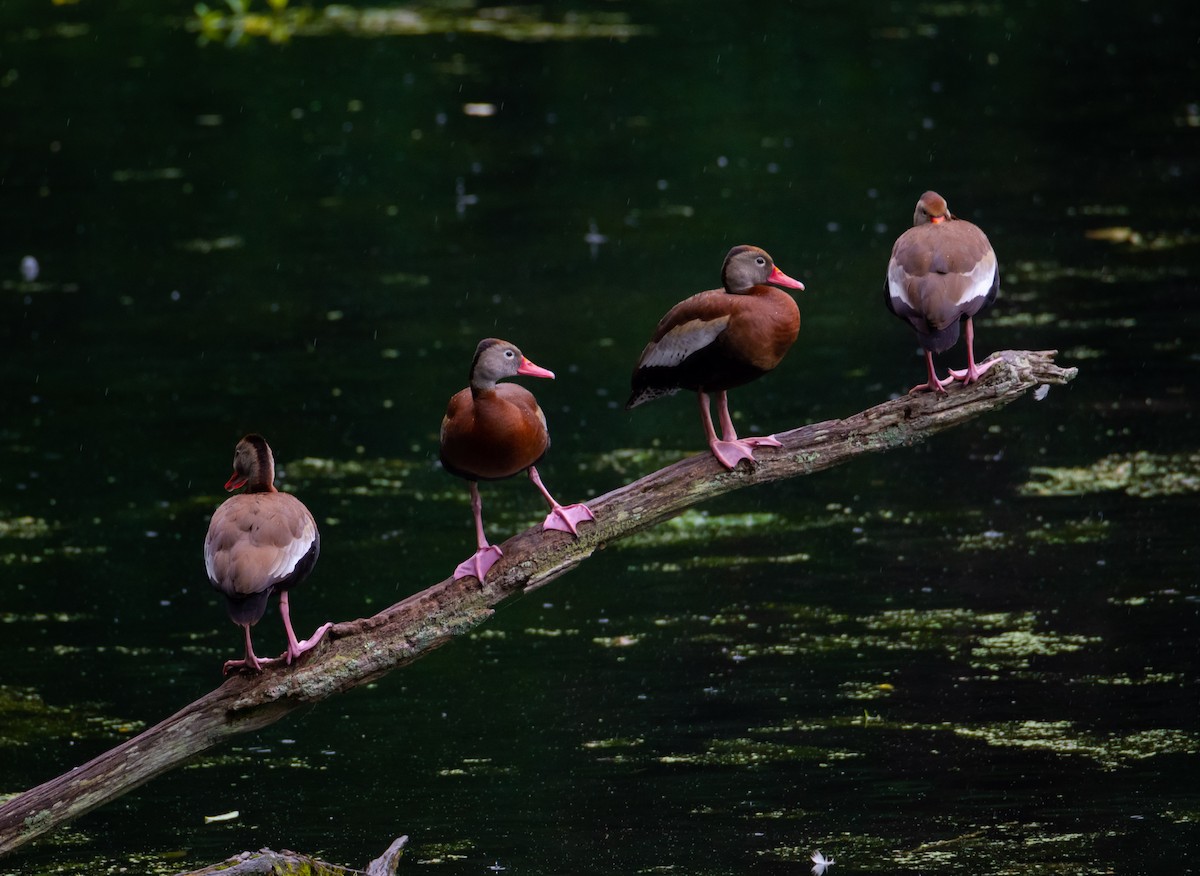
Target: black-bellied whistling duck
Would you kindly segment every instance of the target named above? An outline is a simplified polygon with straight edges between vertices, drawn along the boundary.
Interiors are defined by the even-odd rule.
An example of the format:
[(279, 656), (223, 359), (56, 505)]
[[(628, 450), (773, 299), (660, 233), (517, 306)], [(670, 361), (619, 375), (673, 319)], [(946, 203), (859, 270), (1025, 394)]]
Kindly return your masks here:
[(204, 545), (205, 566), (211, 584), (226, 597), (229, 616), (234, 623), (243, 627), (245, 635), (245, 659), (226, 661), (224, 672), (244, 667), (256, 671), (280, 658), (261, 659), (254, 654), (250, 628), (263, 617), (271, 593), (279, 592), (280, 611), (288, 642), (283, 658), (289, 664), (317, 644), (332, 624), (323, 624), (308, 640), (298, 641), (291, 625), (288, 590), (305, 579), (315, 565), (320, 549), (320, 536), (313, 516), (295, 496), (275, 490), (273, 453), (262, 435), (249, 434), (236, 445), (232, 474), (225, 486), (227, 492), (247, 487), (246, 492), (228, 498), (213, 514)]
[[(729, 250), (722, 269), (723, 288), (698, 293), (676, 304), (661, 320), (640, 357), (632, 376), (632, 392), (625, 409), (685, 389), (697, 392), (708, 444), (715, 457), (730, 470), (742, 459), (753, 461), (753, 447), (782, 445), (773, 436), (738, 438), (728, 409), (727, 390), (749, 382), (776, 368), (799, 334), (800, 314), (793, 297), (780, 289), (804, 290), (803, 284), (783, 273), (763, 249), (742, 244)], [(718, 439), (712, 422), (708, 395), (715, 392), (723, 436)]]
[[(966, 384), (976, 381), (999, 360), (992, 360), (981, 365), (976, 364), (973, 348), (974, 335), (972, 318), (994, 301), (998, 293), (1000, 280), (996, 255), (983, 231), (975, 225), (951, 215), (944, 198), (935, 192), (927, 190), (917, 203), (912, 227), (903, 233), (895, 243), (889, 264), (885, 286), (885, 300), (890, 311), (913, 327), (925, 352), (928, 381), (912, 388), (909, 392), (931, 391), (942, 395), (953, 380), (961, 380)], [(946, 379), (938, 380), (932, 355), (949, 349), (958, 341), (961, 320), (966, 321), (967, 368), (961, 371), (952, 370)]]
[(585, 504), (561, 506), (544, 486), (535, 466), (551, 445), (545, 418), (532, 393), (519, 385), (497, 382), (504, 378), (519, 375), (552, 379), (555, 374), (528, 361), (514, 344), (490, 337), (479, 342), (471, 367), (469, 385), (450, 399), (440, 430), (440, 458), (446, 471), (468, 480), (479, 549), (455, 569), (454, 579), (474, 576), (482, 583), (489, 569), (503, 555), (499, 547), (489, 544), (484, 533), (481, 501), (477, 481), (508, 478), (524, 470), (552, 509), (543, 522), (543, 529), (555, 529), (577, 535), (577, 524), (595, 518)]

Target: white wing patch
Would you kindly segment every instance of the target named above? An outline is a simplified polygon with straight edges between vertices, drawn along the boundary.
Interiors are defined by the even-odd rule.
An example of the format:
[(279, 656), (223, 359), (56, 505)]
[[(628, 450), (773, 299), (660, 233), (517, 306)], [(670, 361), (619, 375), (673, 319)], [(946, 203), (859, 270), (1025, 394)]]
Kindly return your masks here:
[(974, 300), (986, 298), (992, 287), (995, 276), (997, 261), (994, 251), (989, 250), (970, 272), (961, 274), (965, 282), (961, 293), (955, 304), (962, 305)]
[(710, 320), (694, 319), (674, 327), (656, 342), (649, 346), (642, 358), (639, 367), (670, 367), (677, 366), (689, 356), (709, 345), (727, 328), (731, 316), (725, 315), (717, 319)]
[(305, 530), (300, 536), (279, 549), (277, 560), (271, 572), (271, 580), (276, 581), (281, 580), (294, 572), (299, 563), (312, 547), (316, 532), (309, 526), (305, 526)]
[(889, 293), (893, 304), (893, 309), (900, 305), (906, 305), (908, 309), (916, 310), (916, 306), (908, 299), (904, 282), (905, 272), (893, 261), (889, 267), (888, 278)]
[(311, 515), (297, 499), (286, 493), (244, 494), (232, 497), (219, 507), (214, 514), (204, 545), (205, 567), (211, 582), (228, 594), (248, 595), (268, 589), (292, 573), (318, 540), (316, 525)]

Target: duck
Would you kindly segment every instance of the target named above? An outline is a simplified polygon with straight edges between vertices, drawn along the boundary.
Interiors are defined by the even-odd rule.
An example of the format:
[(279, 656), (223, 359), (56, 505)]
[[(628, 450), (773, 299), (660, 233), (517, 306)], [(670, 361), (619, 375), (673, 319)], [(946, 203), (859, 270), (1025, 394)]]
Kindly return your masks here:
[[(919, 198), (914, 212), (913, 225), (896, 240), (888, 266), (885, 287), (885, 302), (891, 312), (912, 326), (925, 353), (928, 381), (913, 387), (909, 394), (930, 391), (940, 396), (947, 393), (947, 386), (958, 380), (965, 385), (978, 381), (1000, 359), (992, 359), (980, 365), (975, 360), (973, 318), (994, 302), (999, 292), (1000, 278), (996, 254), (984, 232), (973, 223), (956, 217), (949, 211), (946, 200), (937, 192), (927, 191)], [(959, 338), (961, 321), (966, 325), (967, 367), (961, 371), (950, 369), (948, 378), (938, 379), (932, 355), (942, 353), (954, 346)]]
[(478, 550), (455, 568), (454, 579), (474, 577), (482, 584), (490, 568), (504, 555), (499, 547), (488, 543), (484, 531), (478, 481), (506, 479), (524, 471), (550, 507), (541, 529), (559, 530), (577, 537), (579, 524), (596, 519), (586, 504), (561, 505), (546, 488), (535, 466), (551, 446), (546, 419), (533, 394), (521, 385), (498, 382), (508, 377), (521, 376), (554, 379), (554, 373), (528, 360), (517, 346), (499, 338), (485, 338), (478, 343), (469, 373), (469, 385), (451, 396), (440, 429), (439, 454), (442, 466), (448, 472), (468, 481)]
[[(333, 624), (325, 623), (307, 640), (297, 640), (290, 617), (289, 590), (309, 577), (320, 553), (320, 535), (312, 513), (293, 494), (278, 491), (274, 485), (274, 455), (266, 440), (260, 434), (248, 434), (236, 444), (232, 474), (224, 486), (230, 492), (245, 488), (245, 492), (230, 496), (213, 514), (204, 543), (204, 561), (210, 584), (224, 595), (230, 620), (244, 629), (245, 658), (226, 661), (224, 674), (243, 669), (256, 672), (282, 658), (289, 665), (317, 645)], [(271, 594), (277, 592), (288, 647), (280, 658), (258, 658), (253, 649), (251, 629), (264, 615)]]
[[(801, 316), (794, 298), (782, 289), (805, 290), (804, 284), (781, 271), (766, 251), (750, 244), (731, 247), (722, 266), (722, 288), (697, 293), (676, 304), (663, 316), (636, 363), (631, 380), (631, 394), (625, 406), (628, 410), (644, 403), (686, 389), (697, 393), (703, 427), (711, 453), (726, 469), (733, 470), (743, 459), (754, 465), (754, 448), (783, 446), (774, 436), (738, 438), (729, 411), (727, 391), (753, 381), (777, 367), (798, 337)], [(710, 394), (715, 396), (722, 433), (718, 439), (711, 416)]]

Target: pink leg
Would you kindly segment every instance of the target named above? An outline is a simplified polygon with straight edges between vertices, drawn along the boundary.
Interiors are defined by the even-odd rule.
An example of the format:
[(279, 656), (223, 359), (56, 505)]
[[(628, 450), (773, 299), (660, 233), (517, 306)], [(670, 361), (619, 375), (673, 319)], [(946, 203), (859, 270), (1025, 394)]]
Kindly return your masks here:
[(260, 672), (263, 666), (276, 661), (272, 658), (258, 659), (253, 651), (250, 628), (250, 624), (242, 624), (244, 632), (246, 657), (243, 659), (226, 661), (223, 667), (223, 674), (228, 674), (232, 671), (245, 668), (253, 672)]
[(488, 571), (503, 555), (500, 548), (489, 544), (484, 533), (482, 517), (482, 502), (476, 482), (470, 481), (469, 486), (471, 497), (471, 504), (475, 525), (478, 550), (469, 558), (458, 565), (454, 573), (454, 580), (469, 577), (475, 577), (482, 583)]
[(724, 390), (717, 394), (718, 414), (722, 428), (722, 438), (718, 440), (711, 420), (708, 395), (702, 392), (698, 393), (702, 419), (710, 450), (722, 465), (731, 470), (743, 459), (754, 462), (753, 448), (760, 446), (782, 447), (782, 445), (774, 436), (760, 437), (738, 438), (729, 412), (727, 394)]
[(972, 318), (968, 317), (966, 321), (966, 340), (968, 356), (968, 366), (965, 370), (957, 371), (950, 369), (951, 379), (962, 380), (966, 386), (976, 381), (1000, 360), (992, 359), (980, 366), (976, 364), (973, 348), (974, 335)]
[(763, 446), (778, 447), (784, 446), (773, 435), (762, 437), (748, 437), (739, 439), (734, 428), (728, 406), (727, 393), (723, 391), (717, 395), (719, 417), (722, 425), (723, 439), (728, 442), (735, 442), (753, 447)]
[(280, 611), (289, 645), (284, 655), (285, 662), (289, 665), (301, 655), (315, 647), (333, 624), (328, 622), (319, 627), (309, 639), (298, 641), (291, 624), (288, 591), (280, 591)]
[(947, 394), (945, 386), (953, 382), (953, 377), (948, 377), (944, 380), (938, 380), (933, 362), (933, 356), (931, 352), (926, 350), (925, 354), (928, 373), (928, 382), (914, 387), (908, 393), (913, 394), (924, 391), (932, 391), (936, 394), (943, 395)]
[(568, 506), (562, 506), (553, 498), (542, 482), (535, 466), (531, 465), (528, 471), (530, 479), (541, 493), (551, 508), (551, 512), (547, 516), (543, 523), (543, 530), (554, 529), (570, 533), (577, 536), (577, 524), (586, 521), (593, 521), (594, 517), (590, 509), (585, 504), (576, 504)]

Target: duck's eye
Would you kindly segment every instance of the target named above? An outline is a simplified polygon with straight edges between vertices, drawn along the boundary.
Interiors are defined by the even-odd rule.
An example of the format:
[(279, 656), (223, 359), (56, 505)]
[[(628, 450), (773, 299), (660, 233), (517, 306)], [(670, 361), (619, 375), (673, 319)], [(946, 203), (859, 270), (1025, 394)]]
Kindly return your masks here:
[(515, 353), (511, 349), (507, 349), (503, 352), (505, 357), (511, 359), (515, 357)]
[(761, 256), (756, 258), (756, 264), (759, 266), (765, 266), (766, 262), (765, 258)]

